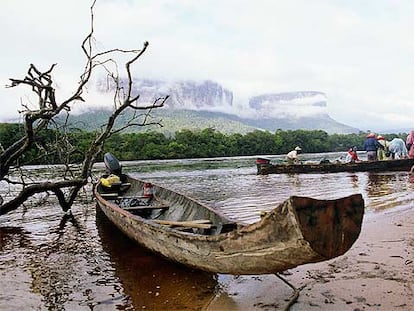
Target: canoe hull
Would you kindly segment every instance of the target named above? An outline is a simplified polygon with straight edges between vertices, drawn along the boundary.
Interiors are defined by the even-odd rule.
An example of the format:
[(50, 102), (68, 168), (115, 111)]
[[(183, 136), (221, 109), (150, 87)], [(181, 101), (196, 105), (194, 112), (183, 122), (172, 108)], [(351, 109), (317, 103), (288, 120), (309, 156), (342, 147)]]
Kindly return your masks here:
[[(103, 198), (100, 194), (98, 188), (95, 188), (95, 195), (99, 206), (109, 219), (125, 234), (143, 246), (169, 259), (188, 266), (214, 273), (233, 274), (267, 274), (280, 272), (303, 264), (322, 261), (339, 256), (346, 252), (359, 236), (364, 212), (364, 204), (362, 196), (358, 194), (336, 200), (319, 200), (293, 196), (268, 213), (259, 222), (249, 225), (235, 224), (210, 208), (190, 198), (163, 188), (155, 186), (155, 192), (160, 199), (168, 202), (169, 208), (158, 216), (159, 219), (170, 219), (180, 221), (184, 219), (210, 219), (216, 229), (211, 235), (201, 232), (184, 232), (174, 228), (155, 223), (153, 219), (146, 219), (124, 210), (117, 204)], [(133, 186), (127, 195), (141, 187), (142, 182), (130, 179)]]
[(263, 175), (272, 174), (295, 173), (325, 173), (348, 172), (365, 172), (370, 171), (374, 172), (389, 171), (409, 171), (414, 164), (414, 159), (399, 159), (395, 160), (373, 161), (363, 161), (355, 163), (334, 163), (312, 164), (272, 164), (268, 163), (260, 164), (256, 163), (257, 167), (257, 174)]

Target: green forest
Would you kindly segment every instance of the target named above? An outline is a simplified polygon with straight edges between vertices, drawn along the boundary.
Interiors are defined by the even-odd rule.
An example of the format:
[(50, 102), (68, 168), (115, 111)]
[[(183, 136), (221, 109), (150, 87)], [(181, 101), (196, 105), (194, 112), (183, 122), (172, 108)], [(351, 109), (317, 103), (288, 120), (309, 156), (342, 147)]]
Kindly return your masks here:
[[(135, 160), (194, 158), (222, 157), (229, 156), (278, 155), (287, 153), (296, 146), (300, 146), (305, 153), (338, 152), (342, 151), (346, 152), (351, 146), (356, 146), (361, 151), (366, 134), (362, 132), (355, 134), (329, 134), (321, 130), (278, 130), (273, 133), (266, 131), (255, 130), (246, 134), (224, 134), (214, 129), (207, 128), (199, 131), (180, 130), (170, 137), (154, 131), (131, 133), (122, 133), (114, 134), (105, 144), (104, 152), (111, 152), (123, 161)], [(63, 133), (49, 128), (38, 134), (35, 146), (25, 156), (20, 164), (55, 164), (64, 162), (69, 163), (78, 163), (83, 160), (84, 154), (89, 144), (99, 133), (80, 130), (74, 130)], [(7, 148), (23, 136), (24, 129), (22, 124), (0, 123), (0, 143), (3, 149)], [(405, 140), (407, 133), (391, 134), (380, 133), (388, 140), (399, 137)]]

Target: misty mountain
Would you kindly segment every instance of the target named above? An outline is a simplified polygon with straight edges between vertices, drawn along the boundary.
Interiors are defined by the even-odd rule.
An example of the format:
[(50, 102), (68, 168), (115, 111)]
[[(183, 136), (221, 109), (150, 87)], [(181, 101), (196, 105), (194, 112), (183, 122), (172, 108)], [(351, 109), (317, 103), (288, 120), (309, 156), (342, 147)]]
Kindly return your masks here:
[[(273, 132), (278, 129), (285, 130), (294, 130), (298, 129), (311, 130), (323, 130), (329, 133), (357, 133), (359, 130), (336, 121), (330, 117), (327, 111), (327, 99), (325, 93), (314, 91), (305, 91), (265, 94), (243, 99), (239, 98), (230, 90), (213, 81), (176, 81), (170, 82), (155, 80), (135, 80), (133, 93), (140, 96), (138, 103), (142, 105), (148, 105), (154, 102), (157, 98), (170, 95), (164, 108), (153, 110), (152, 117), (162, 119), (163, 128), (152, 128), (164, 132), (174, 132), (183, 128), (194, 130), (206, 128), (212, 128), (225, 133), (247, 133), (255, 129), (266, 130)], [(90, 129), (97, 127), (105, 121), (105, 115), (109, 114), (103, 109), (98, 109), (78, 115), (73, 119), (82, 128), (86, 127)], [(109, 93), (111, 88), (107, 86), (107, 81), (100, 81), (97, 85), (98, 92), (102, 94)], [(128, 114), (119, 119), (120, 124), (128, 119)], [(136, 131), (143, 130), (137, 127)]]

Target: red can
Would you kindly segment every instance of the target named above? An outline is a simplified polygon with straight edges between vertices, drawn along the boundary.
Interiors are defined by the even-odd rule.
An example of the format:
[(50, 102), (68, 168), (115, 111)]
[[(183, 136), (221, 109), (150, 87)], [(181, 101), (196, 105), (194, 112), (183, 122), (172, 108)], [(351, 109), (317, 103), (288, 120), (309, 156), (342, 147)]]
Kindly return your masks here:
[(151, 183), (147, 182), (145, 184), (144, 182), (143, 191), (143, 197), (152, 197), (154, 193), (153, 186)]

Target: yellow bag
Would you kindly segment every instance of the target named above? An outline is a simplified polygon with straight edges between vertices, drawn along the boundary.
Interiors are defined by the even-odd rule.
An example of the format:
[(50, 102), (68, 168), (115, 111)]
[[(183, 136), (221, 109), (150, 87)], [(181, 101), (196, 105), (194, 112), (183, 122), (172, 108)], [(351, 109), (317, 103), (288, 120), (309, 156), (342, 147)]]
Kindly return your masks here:
[(100, 181), (102, 185), (106, 187), (110, 187), (114, 184), (119, 184), (120, 182), (120, 177), (116, 175), (112, 174), (105, 178), (101, 178)]

